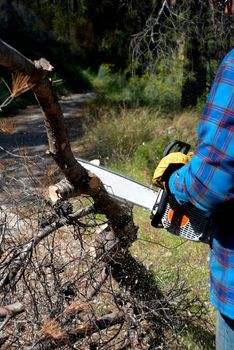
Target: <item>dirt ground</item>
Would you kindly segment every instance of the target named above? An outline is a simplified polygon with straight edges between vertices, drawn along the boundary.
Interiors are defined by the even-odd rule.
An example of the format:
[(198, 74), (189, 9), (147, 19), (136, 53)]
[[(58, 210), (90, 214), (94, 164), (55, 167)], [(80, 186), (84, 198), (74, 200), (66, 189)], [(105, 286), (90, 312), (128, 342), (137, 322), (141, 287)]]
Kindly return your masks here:
[[(48, 148), (47, 137), (43, 119), (43, 115), (39, 106), (33, 105), (35, 106), (29, 106), (25, 109), (18, 112), (15, 116), (2, 119), (0, 117), (0, 146), (10, 152), (17, 152), (20, 150), (25, 149), (28, 155), (41, 155), (45, 153)], [(84, 102), (93, 97), (92, 93), (87, 93), (85, 94), (74, 94), (67, 97), (64, 97), (59, 100), (64, 116), (65, 125), (66, 125), (70, 141), (75, 155), (80, 156), (82, 154), (76, 154), (79, 150), (78, 143), (77, 141), (82, 134), (82, 125), (81, 121), (83, 116), (82, 111)]]
[[(48, 153), (48, 144), (46, 130), (44, 123), (43, 114), (39, 106), (33, 105), (21, 110), (14, 116), (6, 118), (0, 118), (0, 202), (11, 206), (14, 201), (15, 194), (21, 192), (25, 192), (24, 197), (27, 197), (27, 193), (39, 190), (45, 192), (49, 185), (56, 183), (61, 180), (63, 176), (52, 158)], [(94, 97), (92, 93), (75, 94), (61, 98), (59, 101), (63, 112), (65, 125), (67, 130), (73, 153), (76, 157), (85, 158), (84, 149), (79, 143), (79, 138), (83, 135), (82, 121), (85, 116), (84, 102)]]
[[(35, 162), (37, 166), (37, 176), (46, 168), (55, 166), (53, 159), (46, 153), (48, 146), (47, 135), (42, 112), (39, 106), (33, 105), (21, 110), (14, 116), (6, 118), (0, 118), (0, 178), (1, 176), (1, 167), (3, 171), (7, 165), (8, 166), (11, 161), (11, 170), (13, 166), (17, 171), (18, 176), (22, 177), (25, 171), (25, 163), (23, 159), (26, 155), (30, 159), (35, 158)], [(93, 97), (93, 93), (87, 93), (85, 94), (75, 94), (63, 97), (59, 100), (64, 116), (64, 120), (73, 152), (75, 156), (82, 158), (85, 156), (84, 151), (81, 145), (79, 145), (79, 138), (83, 135), (82, 120), (84, 117), (84, 104), (89, 99)]]

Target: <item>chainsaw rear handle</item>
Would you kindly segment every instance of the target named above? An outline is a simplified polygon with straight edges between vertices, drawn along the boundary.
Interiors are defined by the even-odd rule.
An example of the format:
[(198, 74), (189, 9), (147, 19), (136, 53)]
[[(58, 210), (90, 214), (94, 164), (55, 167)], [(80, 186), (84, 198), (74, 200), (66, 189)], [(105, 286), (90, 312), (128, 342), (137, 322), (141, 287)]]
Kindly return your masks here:
[[(168, 195), (167, 191), (165, 190), (160, 189), (158, 197), (156, 203), (155, 203), (151, 213), (151, 225), (154, 227), (162, 227), (162, 225), (161, 220), (166, 208), (168, 201), (169, 196)], [(191, 147), (191, 145), (187, 143), (177, 140), (173, 140), (175, 141), (170, 142), (163, 152), (163, 157), (164, 157), (173, 151), (174, 152), (182, 152), (185, 154), (187, 154)]]
[(173, 140), (175, 141), (170, 142), (166, 148), (165, 149), (163, 153), (163, 157), (164, 157), (173, 151), (174, 152), (181, 152), (185, 154), (187, 154), (191, 147), (191, 145), (187, 143), (177, 140)]

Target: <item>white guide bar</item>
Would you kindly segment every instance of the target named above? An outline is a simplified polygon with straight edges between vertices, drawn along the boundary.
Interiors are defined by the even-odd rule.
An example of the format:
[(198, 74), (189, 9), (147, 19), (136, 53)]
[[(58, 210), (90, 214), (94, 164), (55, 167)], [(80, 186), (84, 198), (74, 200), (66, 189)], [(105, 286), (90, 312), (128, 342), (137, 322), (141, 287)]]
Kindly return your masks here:
[(157, 199), (158, 191), (148, 186), (129, 178), (100, 166), (91, 163), (85, 160), (78, 158), (76, 158), (79, 163), (86, 169), (92, 172), (101, 180), (105, 187), (106, 191), (115, 197), (137, 206), (140, 206), (151, 211)]

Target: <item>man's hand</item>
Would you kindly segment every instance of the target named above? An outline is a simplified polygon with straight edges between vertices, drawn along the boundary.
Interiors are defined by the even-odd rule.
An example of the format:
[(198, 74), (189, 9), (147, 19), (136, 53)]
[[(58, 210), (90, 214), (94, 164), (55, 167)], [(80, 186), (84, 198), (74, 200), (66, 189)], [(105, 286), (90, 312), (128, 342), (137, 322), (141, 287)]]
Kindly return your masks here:
[(180, 168), (184, 165), (189, 161), (190, 161), (193, 153), (191, 152), (187, 155), (181, 152), (173, 152), (162, 158), (155, 170), (154, 175), (152, 181), (152, 183), (156, 186), (164, 189), (166, 184), (168, 183), (169, 179), (173, 172)]

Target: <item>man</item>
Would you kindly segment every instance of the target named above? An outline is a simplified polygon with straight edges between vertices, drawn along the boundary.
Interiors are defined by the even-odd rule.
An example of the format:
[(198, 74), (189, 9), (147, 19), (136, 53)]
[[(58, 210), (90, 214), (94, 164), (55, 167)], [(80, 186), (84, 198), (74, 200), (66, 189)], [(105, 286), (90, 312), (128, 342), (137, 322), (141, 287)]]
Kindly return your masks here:
[[(180, 204), (189, 202), (205, 212), (211, 217), (212, 226), (211, 231), (210, 270), (210, 294), (211, 302), (217, 310), (216, 335), (216, 350), (234, 350), (234, 224), (231, 219), (234, 215), (234, 48), (225, 57), (219, 67), (198, 126), (198, 145), (191, 159), (187, 158), (181, 153), (172, 153), (162, 159), (155, 171), (153, 182), (156, 186), (165, 187), (169, 192)], [(234, 14), (234, 1), (228, 0), (224, 9), (227, 15)], [(175, 172), (176, 162), (179, 167)]]

